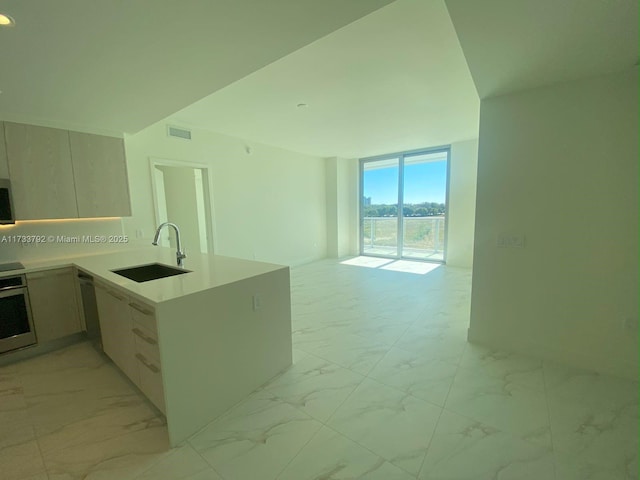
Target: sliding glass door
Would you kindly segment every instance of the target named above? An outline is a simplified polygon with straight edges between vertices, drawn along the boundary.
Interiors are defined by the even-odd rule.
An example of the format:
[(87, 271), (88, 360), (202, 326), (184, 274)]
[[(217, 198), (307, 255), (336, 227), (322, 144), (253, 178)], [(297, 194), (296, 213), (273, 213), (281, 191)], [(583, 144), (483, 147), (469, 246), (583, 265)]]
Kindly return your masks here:
[(361, 197), (360, 208), (360, 254), (365, 255), (380, 256), (392, 258), (406, 258), (444, 262), (446, 257), (446, 221), (449, 148), (443, 148), (408, 152), (365, 159), (361, 159), (360, 166)]
[(364, 162), (361, 169), (362, 189), (363, 195), (361, 207), (362, 216), (361, 229), (361, 254), (398, 257), (399, 241), (398, 229), (399, 223), (398, 211), (399, 201), (399, 187), (400, 157), (394, 157)]
[(404, 159), (403, 180), (403, 222), (403, 247), (401, 255), (408, 258), (444, 261), (447, 178), (447, 163), (448, 151), (406, 155)]

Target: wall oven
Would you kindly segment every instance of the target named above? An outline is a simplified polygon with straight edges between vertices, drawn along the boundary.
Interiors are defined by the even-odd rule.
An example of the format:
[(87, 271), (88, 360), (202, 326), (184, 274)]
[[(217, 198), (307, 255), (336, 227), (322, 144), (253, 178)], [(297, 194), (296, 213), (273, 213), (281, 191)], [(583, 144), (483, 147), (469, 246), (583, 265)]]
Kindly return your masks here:
[(24, 275), (17, 275), (0, 278), (0, 354), (36, 343), (36, 337), (31, 316), (28, 292)]
[(14, 206), (12, 202), (11, 188), (9, 180), (0, 178), (0, 224), (15, 224), (15, 217)]

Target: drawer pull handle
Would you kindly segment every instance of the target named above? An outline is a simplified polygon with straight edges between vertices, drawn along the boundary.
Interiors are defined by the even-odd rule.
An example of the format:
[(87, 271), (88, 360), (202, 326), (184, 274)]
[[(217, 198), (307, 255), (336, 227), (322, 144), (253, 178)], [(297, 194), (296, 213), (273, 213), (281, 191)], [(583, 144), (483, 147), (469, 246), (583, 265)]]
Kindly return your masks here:
[(148, 362), (144, 355), (138, 353), (138, 354), (135, 355), (138, 360), (146, 367), (154, 373), (159, 373), (160, 369), (154, 365)]
[(72, 274), (71, 270), (64, 269), (62, 270), (49, 270), (42, 272), (34, 272), (27, 274), (27, 279), (38, 279), (42, 278), (58, 276), (70, 275)]
[(157, 341), (154, 339), (145, 335), (141, 330), (137, 328), (132, 328), (132, 332), (143, 340), (151, 345), (157, 345)]
[(111, 290), (107, 290), (107, 293), (113, 297), (120, 301), (126, 300), (126, 297), (123, 296)]
[(141, 313), (145, 315), (153, 315), (153, 311), (151, 311), (132, 302), (133, 303), (129, 303), (130, 306)]

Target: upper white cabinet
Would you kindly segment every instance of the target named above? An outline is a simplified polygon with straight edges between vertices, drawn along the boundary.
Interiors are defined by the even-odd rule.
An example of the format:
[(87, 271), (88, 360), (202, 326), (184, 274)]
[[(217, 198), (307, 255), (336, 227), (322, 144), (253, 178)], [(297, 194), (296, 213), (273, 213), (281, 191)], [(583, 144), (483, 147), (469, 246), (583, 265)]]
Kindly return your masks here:
[(114, 217), (131, 215), (124, 145), (123, 139), (36, 126), (4, 122), (4, 136), (0, 138), (0, 179), (3, 171), (4, 138), (6, 142), (6, 163), (11, 184), (17, 220), (68, 218)]
[(124, 147), (123, 139), (75, 132), (69, 132), (69, 135), (79, 217), (130, 216), (131, 214)]
[(69, 142), (68, 132), (63, 130), (5, 122), (5, 134), (7, 155), (16, 219), (23, 220), (65, 218), (77, 218), (78, 214)]
[(0, 178), (9, 178), (8, 165), (7, 163), (6, 150), (4, 139), (4, 123), (0, 121)]

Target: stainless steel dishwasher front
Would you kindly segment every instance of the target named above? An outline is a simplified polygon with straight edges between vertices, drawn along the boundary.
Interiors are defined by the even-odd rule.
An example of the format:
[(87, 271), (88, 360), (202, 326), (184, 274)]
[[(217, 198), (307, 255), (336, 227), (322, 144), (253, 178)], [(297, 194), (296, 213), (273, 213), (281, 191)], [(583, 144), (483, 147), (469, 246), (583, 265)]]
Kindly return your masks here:
[(101, 336), (99, 320), (94, 286), (93, 281), (93, 277), (83, 272), (79, 271), (77, 276), (80, 286), (82, 302), (87, 331), (87, 335), (89, 339), (95, 342), (100, 342)]

